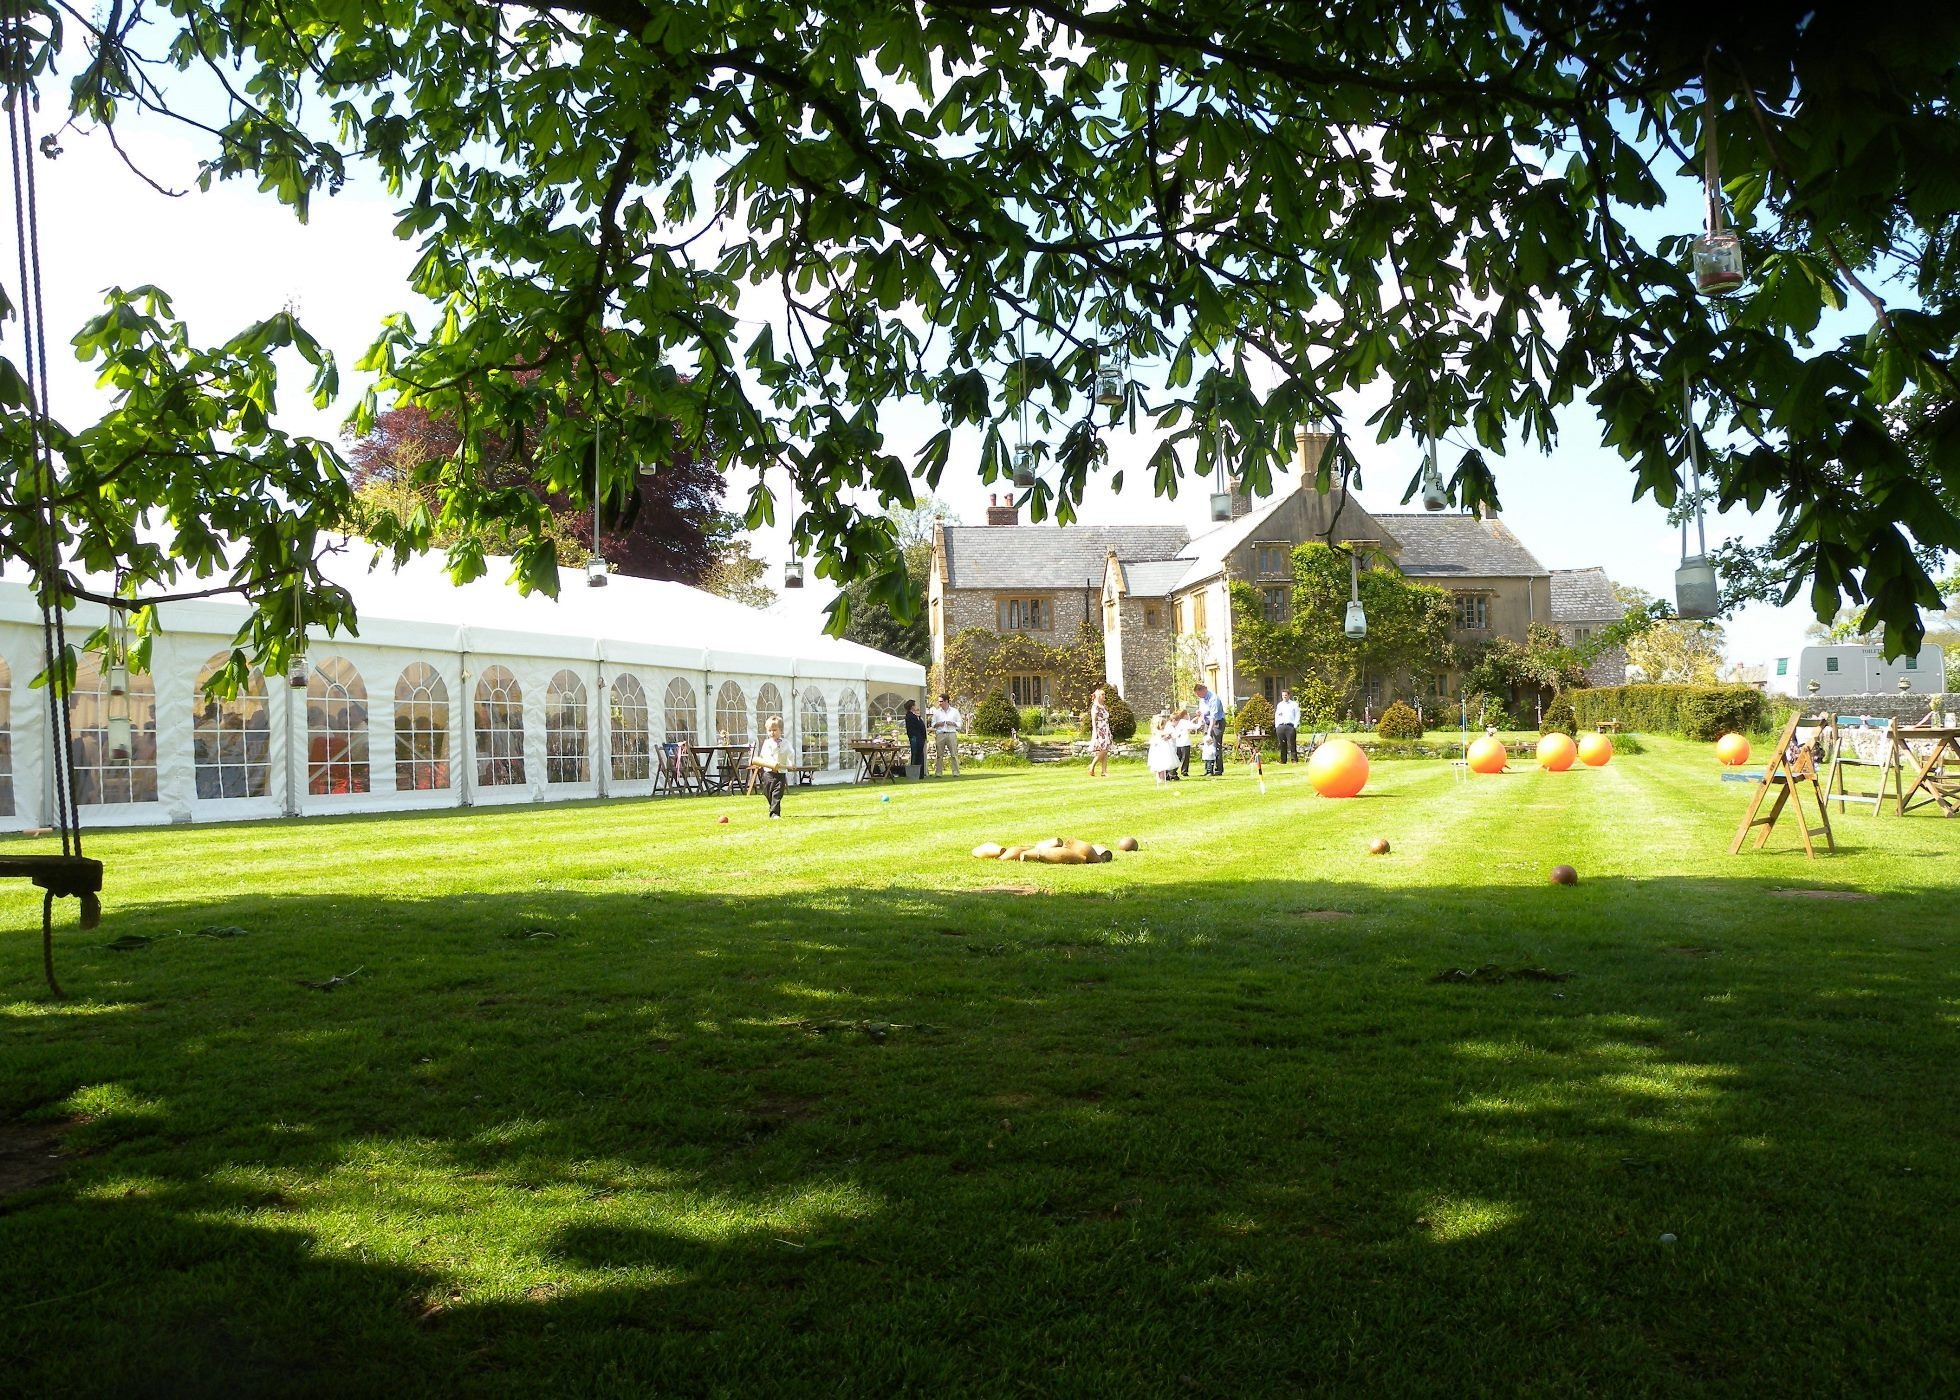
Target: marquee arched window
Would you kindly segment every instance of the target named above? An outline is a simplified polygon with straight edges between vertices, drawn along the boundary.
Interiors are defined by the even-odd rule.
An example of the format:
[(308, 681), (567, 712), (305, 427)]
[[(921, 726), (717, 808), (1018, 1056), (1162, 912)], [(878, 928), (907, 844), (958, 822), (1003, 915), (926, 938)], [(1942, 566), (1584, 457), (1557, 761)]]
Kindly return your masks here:
[(474, 732), (478, 784), (485, 787), (523, 785), (525, 778), (522, 690), (513, 674), (505, 667), (492, 665), (485, 668), (475, 689)]
[(645, 780), (651, 777), (649, 714), (648, 700), (641, 682), (632, 674), (622, 674), (614, 679), (610, 688), (611, 748), (610, 758), (612, 779), (620, 782)]
[(802, 693), (799, 707), (800, 761), (803, 766), (820, 769), (829, 767), (829, 742), (827, 708), (821, 691), (811, 686)]
[(545, 700), (546, 779), (548, 783), (583, 783), (589, 781), (588, 748), (588, 698), (585, 683), (575, 672), (568, 669), (557, 672), (548, 683)]
[(4, 660), (0, 660), (0, 815), (15, 815), (15, 800), (12, 765), (11, 724), (11, 672)]
[(890, 726), (895, 727), (902, 725), (904, 698), (896, 693), (887, 691), (879, 694), (870, 701), (869, 718), (874, 727)]
[(698, 715), (694, 690), (687, 680), (676, 677), (666, 687), (664, 713), (666, 741), (670, 743), (696, 743)]
[(395, 750), (397, 790), (404, 792), (442, 790), (450, 787), (449, 731), (450, 727), (449, 702), (446, 684), (438, 671), (427, 662), (414, 662), (404, 669), (395, 686)]
[(314, 664), (307, 686), (308, 763), (308, 792), (315, 795), (348, 795), (369, 793), (370, 783), (367, 691), (358, 670), (342, 657), (327, 657)]
[(70, 700), (70, 728), (76, 802), (84, 806), (158, 801), (157, 776), (155, 680), (147, 674), (131, 673), (128, 680), (127, 701), (132, 740), (126, 757), (112, 756), (108, 741), (109, 696), (99, 657), (91, 652), (78, 659), (75, 689)]
[(840, 748), (865, 738), (861, 707), (857, 692), (847, 689), (840, 695), (837, 706), (837, 714)]
[(749, 743), (749, 727), (746, 697), (740, 685), (731, 680), (723, 682), (717, 692), (715, 711), (716, 726), (721, 742), (739, 745)]
[(229, 652), (211, 656), (198, 675), (192, 697), (194, 779), (196, 794), (201, 800), (264, 797), (269, 793), (269, 713), (263, 674), (254, 668), (246, 685), (228, 698), (209, 695), (206, 684), (231, 660)]
[(768, 719), (781, 716), (787, 724), (788, 716), (784, 706), (781, 691), (772, 683), (766, 683), (759, 687), (756, 700), (755, 725), (758, 736), (766, 733)]

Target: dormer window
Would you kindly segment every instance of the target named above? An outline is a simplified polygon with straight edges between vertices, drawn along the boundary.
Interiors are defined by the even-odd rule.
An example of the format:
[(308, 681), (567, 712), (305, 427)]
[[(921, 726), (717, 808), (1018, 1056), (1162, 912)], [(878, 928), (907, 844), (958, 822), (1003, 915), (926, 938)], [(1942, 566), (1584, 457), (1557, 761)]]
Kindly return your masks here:
[(1260, 544), (1255, 547), (1255, 567), (1258, 578), (1264, 579), (1289, 577), (1290, 572), (1289, 562), (1290, 546), (1283, 544)]

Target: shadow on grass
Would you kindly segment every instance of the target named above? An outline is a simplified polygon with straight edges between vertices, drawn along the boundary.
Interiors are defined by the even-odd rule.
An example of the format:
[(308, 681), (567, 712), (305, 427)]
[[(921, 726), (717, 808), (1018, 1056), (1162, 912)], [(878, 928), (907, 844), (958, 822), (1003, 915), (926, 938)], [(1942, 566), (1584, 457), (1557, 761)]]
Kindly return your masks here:
[[(1282, 880), (1081, 888), (1047, 868), (1014, 873), (1042, 894), (874, 888), (764, 898), (564, 891), (422, 900), (263, 896), (123, 912), (117, 931), (158, 940), (122, 954), (64, 934), (64, 980), (96, 1003), (0, 1005), (0, 1113), (70, 1120), (67, 1173), (0, 1204), (0, 1375), (24, 1393), (695, 1393), (1058, 1390), (1104, 1394), (1621, 1388), (1666, 1392), (1710, 1381), (1789, 1392), (1831, 1385), (1935, 1392), (1954, 1374), (1955, 1252), (1937, 1224), (1955, 1187), (1949, 898), (1942, 890), (1844, 904), (1765, 898), (1792, 879), (1665, 879), (1487, 891)], [(1570, 981), (1435, 984), (1437, 972), (1485, 967), (1573, 972)], [(22, 987), (34, 963), (15, 945), (0, 966)], [(199, 939), (192, 926), (244, 927), (246, 937)]]

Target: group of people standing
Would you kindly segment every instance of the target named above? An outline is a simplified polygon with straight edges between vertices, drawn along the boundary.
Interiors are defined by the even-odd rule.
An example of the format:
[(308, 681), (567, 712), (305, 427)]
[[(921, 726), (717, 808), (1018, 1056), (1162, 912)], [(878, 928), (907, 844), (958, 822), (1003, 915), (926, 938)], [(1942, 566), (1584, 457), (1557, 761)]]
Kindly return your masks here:
[(1161, 712), (1153, 722), (1147, 760), (1160, 785), (1188, 777), (1193, 746), (1198, 748), (1204, 776), (1224, 776), (1225, 734), (1225, 713), (1223, 703), (1206, 685), (1195, 686), (1193, 706), (1173, 712)]
[(952, 702), (949, 694), (942, 692), (935, 703), (922, 718), (915, 700), (906, 700), (902, 716), (909, 748), (910, 774), (921, 781), (926, 775), (926, 749), (929, 736), (931, 741), (933, 776), (941, 776), (949, 762), (952, 776), (958, 776), (960, 771), (957, 737), (963, 723), (963, 714)]

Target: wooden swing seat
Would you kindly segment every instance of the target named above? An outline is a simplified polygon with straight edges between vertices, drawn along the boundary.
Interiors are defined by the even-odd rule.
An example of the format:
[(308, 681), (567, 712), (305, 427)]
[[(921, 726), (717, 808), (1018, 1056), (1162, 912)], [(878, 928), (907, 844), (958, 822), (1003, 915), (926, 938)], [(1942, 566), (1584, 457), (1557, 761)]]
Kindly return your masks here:
[(44, 855), (0, 855), (0, 878), (27, 878), (35, 885), (59, 897), (79, 897), (99, 894), (103, 886), (103, 863), (93, 858), (69, 855), (48, 854)]

